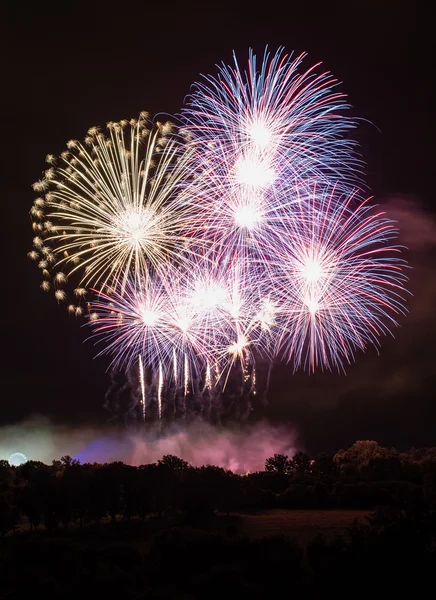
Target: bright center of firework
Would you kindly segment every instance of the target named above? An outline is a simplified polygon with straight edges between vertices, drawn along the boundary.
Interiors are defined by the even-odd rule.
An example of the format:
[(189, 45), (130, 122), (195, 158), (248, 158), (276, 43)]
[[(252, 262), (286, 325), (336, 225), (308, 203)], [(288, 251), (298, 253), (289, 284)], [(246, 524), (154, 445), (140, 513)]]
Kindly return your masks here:
[(235, 295), (235, 296), (230, 302), (228, 306), (228, 309), (232, 318), (237, 319), (239, 318), (241, 310), (242, 305), (242, 301), (239, 295)]
[(275, 180), (276, 176), (274, 169), (270, 167), (267, 161), (263, 160), (254, 154), (250, 154), (239, 159), (235, 165), (236, 177), (236, 181), (240, 184), (250, 186), (263, 188), (268, 186)]
[(206, 284), (197, 281), (191, 297), (192, 305), (197, 308), (208, 311), (215, 309), (216, 307), (225, 303), (226, 297), (226, 292), (224, 288), (217, 283), (213, 282)]
[(147, 230), (150, 224), (149, 215), (145, 211), (140, 212), (130, 211), (123, 214), (119, 217), (119, 226), (124, 237), (131, 242), (135, 246), (145, 239)]
[(309, 312), (312, 316), (319, 310), (319, 301), (314, 298), (308, 298), (306, 301), (306, 305)]
[(154, 312), (144, 307), (141, 307), (140, 310), (141, 319), (144, 325), (149, 326), (153, 326), (156, 322), (158, 318), (158, 315)]
[(228, 349), (228, 353), (235, 355), (240, 355), (243, 349), (248, 345), (248, 341), (246, 337), (245, 336), (241, 334), (242, 335), (238, 335), (237, 341), (229, 345)]
[(318, 281), (321, 277), (323, 273), (323, 269), (320, 261), (313, 259), (307, 259), (301, 267), (301, 271), (304, 278), (307, 282), (314, 283)]
[(190, 325), (190, 319), (185, 315), (181, 315), (177, 317), (176, 321), (176, 325), (183, 333), (187, 332), (188, 329)]
[(244, 227), (250, 230), (254, 229), (261, 219), (260, 212), (251, 206), (247, 205), (243, 206), (239, 206), (235, 209), (234, 216), (235, 223), (240, 227)]
[(262, 330), (266, 331), (270, 330), (271, 326), (274, 325), (275, 321), (274, 317), (275, 313), (275, 308), (273, 304), (268, 301), (263, 302), (263, 307), (261, 311), (258, 315), (257, 318), (260, 323)]
[(267, 127), (262, 121), (254, 121), (249, 127), (249, 135), (251, 139), (254, 143), (259, 149), (265, 149), (269, 143), (272, 136), (271, 131)]

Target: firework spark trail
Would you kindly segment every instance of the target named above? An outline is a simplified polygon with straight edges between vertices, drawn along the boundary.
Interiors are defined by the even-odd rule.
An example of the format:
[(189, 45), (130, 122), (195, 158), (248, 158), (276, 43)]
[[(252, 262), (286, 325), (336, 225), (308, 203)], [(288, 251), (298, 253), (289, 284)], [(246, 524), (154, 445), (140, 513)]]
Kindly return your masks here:
[(204, 386), (204, 390), (211, 390), (212, 386), (212, 381), (210, 365), (211, 364), (207, 363), (205, 381)]
[(189, 388), (189, 363), (187, 355), (185, 353), (184, 360), (184, 397), (186, 398)]
[(142, 360), (141, 356), (139, 354), (139, 377), (141, 390), (142, 416), (144, 421), (145, 421), (146, 413), (146, 402), (145, 391), (144, 372)]
[(263, 396), (263, 401), (264, 405), (268, 405), (268, 392), (269, 394), (271, 376), (273, 365), (273, 363), (270, 359), (269, 363), (265, 388)]
[(183, 408), (183, 412), (185, 418), (186, 416), (186, 399), (188, 394), (189, 386), (189, 363), (187, 355), (185, 353), (184, 362), (184, 390), (183, 401), (184, 403)]
[(164, 383), (162, 365), (160, 362), (159, 366), (159, 370), (158, 391), (158, 416), (159, 422), (161, 425), (162, 419), (162, 394)]
[(178, 367), (177, 354), (175, 348), (173, 348), (173, 373), (175, 385), (176, 389), (177, 388), (178, 382)]

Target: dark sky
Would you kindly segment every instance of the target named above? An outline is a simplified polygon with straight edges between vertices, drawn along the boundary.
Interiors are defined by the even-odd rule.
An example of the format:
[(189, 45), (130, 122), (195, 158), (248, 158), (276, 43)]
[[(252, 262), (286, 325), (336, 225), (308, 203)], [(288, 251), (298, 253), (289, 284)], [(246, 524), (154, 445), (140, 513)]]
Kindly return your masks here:
[(379, 357), (374, 350), (358, 357), (346, 376), (296, 374), (282, 366), (274, 371), (269, 405), (263, 416), (293, 424), (308, 449), (331, 451), (365, 437), (401, 447), (436, 444), (436, 402), (434, 398), (436, 371), (434, 300), (436, 293), (434, 202), (434, 34), (427, 0), (409, 2), (385, 0), (310, 2), (156, 2), (95, 2), (24, 3), (7, 0), (2, 6), (2, 158), (1, 199), (3, 206), (2, 342), (0, 422), (9, 423), (39, 412), (63, 422), (100, 422), (108, 417), (102, 406), (108, 383), (106, 359), (93, 360), (94, 350), (79, 322), (39, 289), (40, 274), (25, 254), (31, 249), (32, 235), (28, 213), (35, 195), (30, 185), (40, 177), (46, 153), (60, 154), (69, 138), (83, 138), (90, 126), (135, 116), (141, 111), (178, 113), (191, 84), (222, 60), (229, 62), (234, 49), (242, 63), (250, 46), (261, 54), (265, 45), (309, 53), (309, 62), (321, 62), (341, 80), (356, 114), (377, 127), (363, 122), (356, 134), (368, 166), (368, 180), (376, 199), (398, 218), (409, 250), (406, 256), (412, 265), (410, 313), (393, 340), (384, 341)]

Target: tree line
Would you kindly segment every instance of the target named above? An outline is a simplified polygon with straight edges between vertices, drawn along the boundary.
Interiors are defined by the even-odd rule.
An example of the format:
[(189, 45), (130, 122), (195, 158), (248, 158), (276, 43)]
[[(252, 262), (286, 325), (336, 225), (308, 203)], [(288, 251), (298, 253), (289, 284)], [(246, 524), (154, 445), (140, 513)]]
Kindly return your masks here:
[(158, 517), (171, 512), (182, 513), (192, 523), (206, 515), (272, 508), (334, 508), (371, 509), (377, 506), (408, 507), (424, 501), (432, 503), (436, 497), (436, 448), (412, 449), (401, 453), (392, 448), (385, 448), (373, 441), (358, 441), (346, 450), (340, 450), (333, 456), (321, 454), (313, 458), (303, 452), (297, 452), (293, 457), (277, 454), (267, 459), (264, 471), (240, 475), (213, 465), (194, 467), (176, 456), (167, 455), (157, 462), (136, 467), (117, 462), (102, 464), (83, 464), (67, 456), (48, 465), (37, 461), (29, 461), (17, 467), (10, 466), (7, 461), (0, 461), (0, 537), (25, 525), (32, 530), (42, 527), (49, 531), (106, 520)]
[[(48, 465), (33, 460), (15, 468), (3, 460), (0, 464), (0, 597), (12, 599), (34, 597), (74, 599), (78, 596), (154, 600), (221, 600), (225, 596), (242, 600), (261, 600), (274, 597), (315, 598), (332, 595), (336, 598), (379, 598), (427, 596), (433, 585), (436, 565), (436, 496), (435, 491), (436, 449), (413, 449), (403, 453), (380, 446), (374, 441), (360, 441), (332, 456), (320, 455), (313, 458), (300, 451), (293, 456), (276, 455), (267, 459), (264, 471), (239, 475), (215, 466), (193, 467), (176, 456), (165, 456), (156, 463), (134, 467), (119, 462), (104, 464), (82, 464), (67, 456)], [(305, 543), (279, 536), (250, 539), (240, 533), (238, 512), (270, 508), (363, 507), (374, 510), (365, 522), (357, 521), (340, 535), (319, 534)]]

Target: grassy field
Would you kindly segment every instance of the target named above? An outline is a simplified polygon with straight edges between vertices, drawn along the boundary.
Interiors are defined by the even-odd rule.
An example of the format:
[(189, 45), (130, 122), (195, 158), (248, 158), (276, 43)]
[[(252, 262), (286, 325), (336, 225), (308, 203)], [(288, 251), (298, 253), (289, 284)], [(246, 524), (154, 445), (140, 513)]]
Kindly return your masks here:
[[(354, 520), (364, 521), (369, 512), (364, 510), (296, 510), (273, 509), (252, 513), (232, 513), (228, 516), (222, 514), (212, 518), (201, 519), (197, 522), (187, 522), (182, 514), (160, 518), (150, 517), (143, 522), (137, 519), (125, 521), (120, 517), (116, 519), (115, 528), (108, 518), (99, 524), (91, 523), (81, 528), (76, 524), (70, 524), (67, 532), (61, 527), (53, 534), (46, 532), (42, 524), (35, 534), (48, 538), (52, 536), (76, 539), (86, 539), (89, 544), (100, 544), (103, 538), (112, 541), (123, 539), (141, 547), (149, 548), (155, 535), (171, 527), (189, 526), (211, 532), (245, 536), (252, 540), (263, 537), (282, 535), (287, 538), (293, 539), (304, 547), (318, 534), (322, 534), (331, 539), (337, 534), (344, 533)], [(28, 523), (21, 523), (16, 532), (26, 537), (30, 532)], [(20, 535), (14, 536), (10, 531), (6, 537), (20, 539)]]
[(369, 512), (364, 510), (285, 510), (275, 509), (253, 514), (240, 514), (238, 521), (238, 532), (252, 539), (266, 536), (283, 535), (289, 538), (293, 538), (305, 546), (310, 539), (321, 533), (329, 537), (345, 532), (355, 519), (364, 521)]

